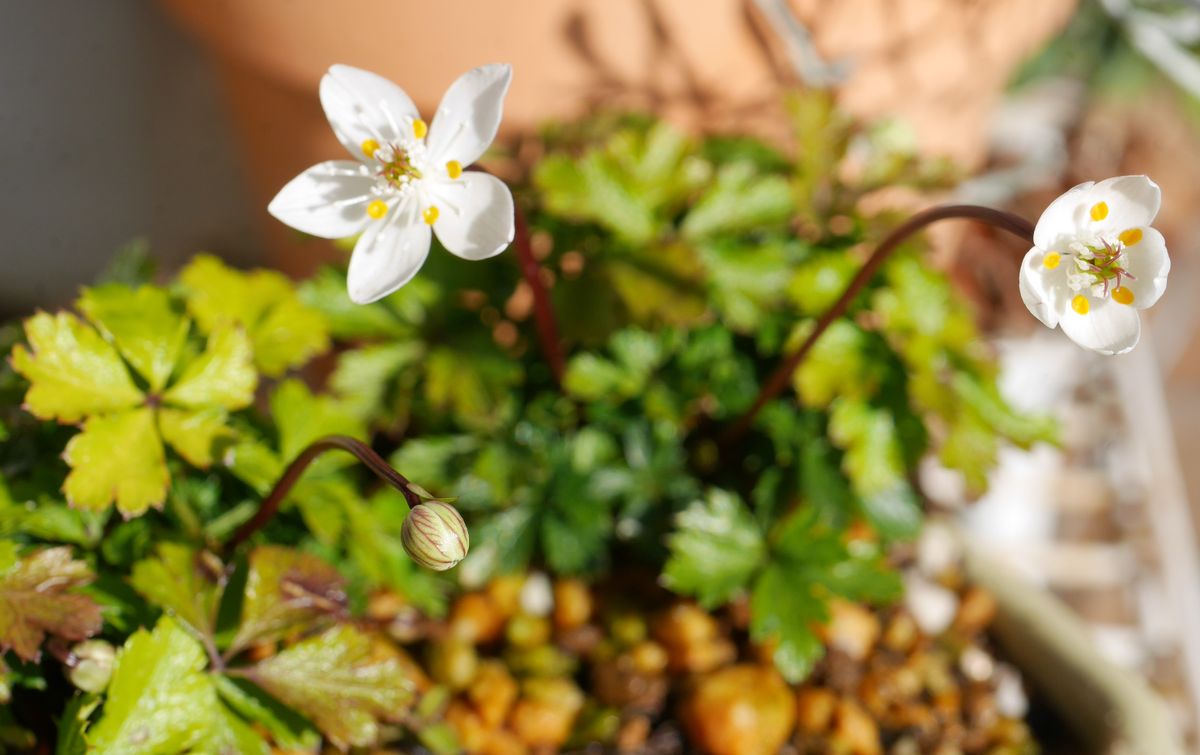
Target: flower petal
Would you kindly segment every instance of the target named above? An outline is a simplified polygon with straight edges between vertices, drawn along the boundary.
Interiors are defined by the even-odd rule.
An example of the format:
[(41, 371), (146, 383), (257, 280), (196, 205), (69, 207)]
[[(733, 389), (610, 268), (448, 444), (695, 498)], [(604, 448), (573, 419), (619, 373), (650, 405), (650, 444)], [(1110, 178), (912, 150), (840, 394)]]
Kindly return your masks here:
[(1136, 279), (1123, 283), (1134, 295), (1133, 308), (1144, 309), (1153, 305), (1164, 293), (1171, 264), (1164, 240), (1160, 232), (1152, 228), (1141, 228), (1142, 236), (1138, 242), (1127, 247), (1123, 256), (1124, 266)]
[(420, 269), (428, 255), (431, 237), (430, 227), (419, 219), (415, 201), (391, 210), (387, 218), (369, 225), (354, 248), (349, 265), (347, 284), (350, 299), (357, 304), (367, 304), (382, 298), (402, 287), (413, 278)]
[(1054, 269), (1049, 269), (1043, 264), (1047, 253), (1035, 246), (1028, 251), (1022, 262), (1019, 278), (1019, 288), (1022, 299), (1029, 311), (1047, 327), (1053, 328), (1057, 325), (1065, 306), (1069, 290), (1066, 286), (1065, 273), (1062, 262)]
[(1065, 243), (1064, 239), (1072, 239), (1082, 225), (1085, 217), (1085, 203), (1089, 190), (1094, 186), (1094, 182), (1085, 182), (1074, 187), (1058, 197), (1047, 207), (1038, 220), (1034, 233), (1034, 244), (1044, 250), (1066, 251), (1061, 248)]
[[(1157, 184), (1144, 175), (1114, 177), (1099, 182), (1090, 190), (1086, 202), (1084, 230), (1090, 234), (1114, 235), (1131, 228), (1149, 226), (1157, 214), (1161, 203), (1161, 191)], [(1095, 219), (1090, 213), (1091, 209), (1103, 201), (1106, 210), (1103, 218)]]
[(269, 213), (291, 227), (314, 236), (333, 239), (351, 236), (361, 231), (367, 219), (365, 208), (371, 197), (371, 189), (376, 181), (362, 164), (351, 161), (327, 161), (311, 167), (284, 186), (268, 205)]
[(469, 71), (454, 82), (444, 95), (429, 130), (428, 148), (435, 162), (439, 165), (455, 159), (464, 167), (477, 161), (495, 138), (502, 115), (503, 103), (511, 81), (511, 66), (507, 64), (490, 64)]
[(1131, 350), (1138, 342), (1140, 335), (1140, 318), (1136, 309), (1105, 299), (1091, 299), (1090, 311), (1084, 316), (1069, 308), (1062, 316), (1059, 324), (1065, 334), (1082, 347), (1107, 355), (1123, 354)]
[(468, 260), (483, 260), (498, 254), (507, 248), (514, 238), (514, 207), (512, 195), (506, 184), (490, 174), (471, 171), (463, 174), (460, 179), (432, 184), (428, 190), (428, 199), (439, 208), (439, 219), (432, 227), (442, 245), (455, 255)]
[(365, 163), (368, 159), (361, 146), (368, 138), (383, 144), (412, 140), (412, 122), (420, 117), (416, 107), (404, 90), (392, 82), (374, 73), (345, 65), (333, 65), (320, 82), (320, 99), (328, 120), (336, 136), (353, 156)]

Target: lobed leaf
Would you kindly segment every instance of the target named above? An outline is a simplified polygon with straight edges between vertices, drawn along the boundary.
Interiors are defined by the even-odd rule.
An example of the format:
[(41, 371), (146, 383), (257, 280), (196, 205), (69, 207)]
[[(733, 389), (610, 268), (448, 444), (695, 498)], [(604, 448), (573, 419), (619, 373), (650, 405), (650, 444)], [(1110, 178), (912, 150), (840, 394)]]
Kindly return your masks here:
[(662, 576), (663, 584), (678, 593), (695, 596), (702, 606), (710, 609), (725, 603), (748, 585), (755, 572), (762, 566), (766, 556), (765, 541), (751, 513), (734, 494), (719, 490), (711, 490), (706, 501), (697, 501), (675, 517), (676, 530), (667, 538), (671, 554), (663, 569)]
[(15, 549), (9, 548), (7, 568), (0, 577), (0, 652), (11, 650), (18, 657), (27, 661), (37, 661), (40, 656), (40, 647), (47, 633), (69, 641), (80, 641), (98, 633), (103, 623), (99, 606), (89, 596), (73, 593), (74, 589), (90, 583), (94, 577), (86, 563), (73, 559), (69, 547), (58, 547), (41, 550), (15, 561)]
[(282, 546), (263, 546), (252, 550), (250, 557), (240, 624), (230, 644), (230, 652), (237, 652), (257, 643), (273, 641), (292, 630), (306, 628), (325, 618), (342, 614), (345, 610), (347, 601), (343, 580), (333, 568), (314, 556)]
[(31, 382), (25, 397), (25, 408), (36, 417), (74, 423), (90, 415), (132, 408), (142, 403), (143, 395), (134, 384), (116, 349), (76, 316), (65, 312), (54, 315), (40, 312), (24, 322), (29, 349), (19, 343), (13, 349), (11, 358), (13, 369)]
[(140, 515), (150, 508), (162, 506), (170, 478), (152, 410), (144, 407), (109, 415), (93, 416), (86, 421), (82, 432), (71, 438), (66, 447), (64, 457), (71, 469), (63, 485), (63, 490), (71, 506), (92, 511), (103, 511), (115, 502), (117, 508), (126, 518)]
[(136, 289), (120, 284), (110, 284), (85, 290), (75, 305), (113, 344), (138, 374), (146, 380), (151, 392), (160, 392), (167, 383), (183, 351), (189, 328), (189, 321), (175, 310), (165, 289), (152, 286), (142, 286)]
[(397, 720), (410, 705), (414, 694), (414, 684), (398, 657), (378, 654), (371, 638), (353, 627), (340, 625), (289, 647), (250, 668), (247, 676), (283, 702), (307, 716), (338, 747), (367, 747), (377, 742), (381, 722)]
[(88, 733), (90, 752), (104, 755), (121, 753), (160, 754), (165, 755), (189, 751), (209, 736), (218, 707), (215, 689), (204, 670), (206, 663), (205, 651), (197, 641), (169, 617), (162, 617), (151, 633), (142, 628), (131, 635), (117, 656), (101, 717)]

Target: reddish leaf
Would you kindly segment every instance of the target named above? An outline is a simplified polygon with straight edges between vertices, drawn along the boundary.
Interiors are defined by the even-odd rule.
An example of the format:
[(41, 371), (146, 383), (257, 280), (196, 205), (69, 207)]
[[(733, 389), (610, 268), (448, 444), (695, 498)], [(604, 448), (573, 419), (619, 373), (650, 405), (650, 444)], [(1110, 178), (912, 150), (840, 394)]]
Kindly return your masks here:
[(47, 632), (73, 642), (83, 640), (97, 633), (103, 624), (100, 608), (91, 598), (67, 591), (91, 582), (93, 576), (87, 564), (73, 559), (69, 547), (44, 549), (22, 559), (0, 577), (0, 652), (12, 649), (17, 656), (27, 661), (37, 661), (40, 656), (40, 646)]
[(274, 640), (293, 629), (304, 629), (327, 617), (344, 614), (347, 601), (343, 580), (333, 568), (314, 556), (280, 546), (262, 546), (250, 553), (241, 624), (231, 644), (235, 652), (254, 644)]

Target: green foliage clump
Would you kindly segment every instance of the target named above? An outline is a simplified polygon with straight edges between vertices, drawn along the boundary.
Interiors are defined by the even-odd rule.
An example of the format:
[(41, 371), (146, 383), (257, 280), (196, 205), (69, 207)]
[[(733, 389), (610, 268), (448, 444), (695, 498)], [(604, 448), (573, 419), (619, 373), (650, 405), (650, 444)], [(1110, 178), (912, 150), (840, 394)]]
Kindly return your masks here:
[[(594, 580), (622, 567), (650, 570), (666, 588), (711, 607), (746, 598), (753, 641), (772, 647), (776, 665), (792, 681), (805, 676), (823, 649), (815, 631), (833, 598), (886, 603), (901, 593), (888, 548), (920, 530), (922, 502), (910, 482), (919, 460), (932, 453), (981, 493), (1000, 444), (1052, 440), (1053, 426), (1011, 410), (996, 391), (994, 364), (966, 307), (943, 276), (923, 263), (918, 241), (896, 255), (819, 341), (793, 377), (794, 395), (767, 403), (745, 436), (728, 444), (721, 432), (751, 407), (766, 377), (841, 293), (873, 240), (897, 219), (862, 213), (861, 199), (883, 186), (938, 187), (952, 178), (945, 166), (917, 159), (894, 127), (859, 128), (817, 95), (794, 101), (795, 153), (746, 138), (688, 137), (651, 118), (601, 118), (546, 133), (544, 155), (516, 187), (569, 359), (560, 385), (540, 351), (531, 286), (509, 260), (467, 264), (448, 254), (431, 254), (420, 277), (384, 301), (361, 307), (348, 303), (342, 271), (332, 267), (297, 285), (273, 272), (237, 272), (209, 255), (195, 258), (168, 287), (141, 280), (87, 288), (69, 312), (39, 313), (0, 332), (10, 365), (0, 371), (0, 646), (8, 651), (2, 690), (7, 698), (55, 687), (59, 752), (268, 752), (268, 748), (365, 747), (412, 733), (428, 743), (442, 736), (409, 712), (419, 680), (404, 652), (361, 616), (368, 597), (383, 590), (430, 617), (442, 614), (451, 591), (531, 567)], [(331, 433), (367, 441), (408, 478), (456, 503), (471, 527), (472, 553), (450, 576), (422, 572), (405, 554), (400, 537), (407, 501), (335, 452), (313, 463), (244, 554), (223, 547), (308, 444)], [(62, 694), (63, 655), (38, 652), (94, 636), (119, 647), (106, 689)], [(36, 580), (52, 581), (54, 589), (31, 595)]]

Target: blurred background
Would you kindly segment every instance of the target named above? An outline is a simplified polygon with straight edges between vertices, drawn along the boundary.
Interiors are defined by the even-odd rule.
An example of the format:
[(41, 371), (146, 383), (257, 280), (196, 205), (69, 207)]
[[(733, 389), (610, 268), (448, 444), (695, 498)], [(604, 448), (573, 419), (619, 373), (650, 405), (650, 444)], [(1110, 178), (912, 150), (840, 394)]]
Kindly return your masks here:
[(104, 269), (117, 250), (141, 238), (168, 269), (200, 250), (214, 251), (239, 264), (270, 264), (300, 275), (336, 253), (328, 243), (299, 238), (267, 215), (264, 207), (277, 188), (309, 164), (340, 154), (316, 101), (317, 82), (329, 63), (343, 62), (375, 70), (405, 86), (426, 113), (457, 74), (479, 63), (508, 60), (516, 69), (504, 127), (509, 137), (598, 106), (650, 108), (688, 129), (747, 131), (786, 138), (780, 94), (792, 87), (829, 87), (856, 117), (896, 117), (897, 137), (956, 162), (966, 179), (952, 199), (1007, 206), (1033, 220), (1051, 198), (1077, 182), (1126, 173), (1149, 173), (1165, 190), (1161, 220), (1174, 263), (1169, 287), (1132, 355), (1095, 359), (1037, 325), (1020, 304), (1014, 283), (1022, 249), (977, 228), (941, 230), (937, 263), (952, 270), (1003, 354), (1009, 397), (1028, 406), (1054, 411), (1064, 421), (1064, 447), (1007, 456), (987, 498), (966, 509), (954, 484), (931, 469), (925, 484), (934, 500), (962, 515), (999, 552), (1067, 599), (1091, 624), (1098, 642), (1114, 660), (1147, 674), (1174, 702), (1181, 721), (1194, 725), (1200, 697), (1200, 646), (1188, 627), (1200, 626), (1200, 586), (1195, 507), (1200, 498), (1200, 232), (1200, 30), (1200, 7), (1185, 0), (718, 0), (699, 5), (691, 0), (526, 0), (519, 7), (484, 0), (438, 3), (297, 0), (111, 1), (103, 3), (7, 3), (0, 10), (0, 175), (5, 176), (0, 316), (61, 304)]

